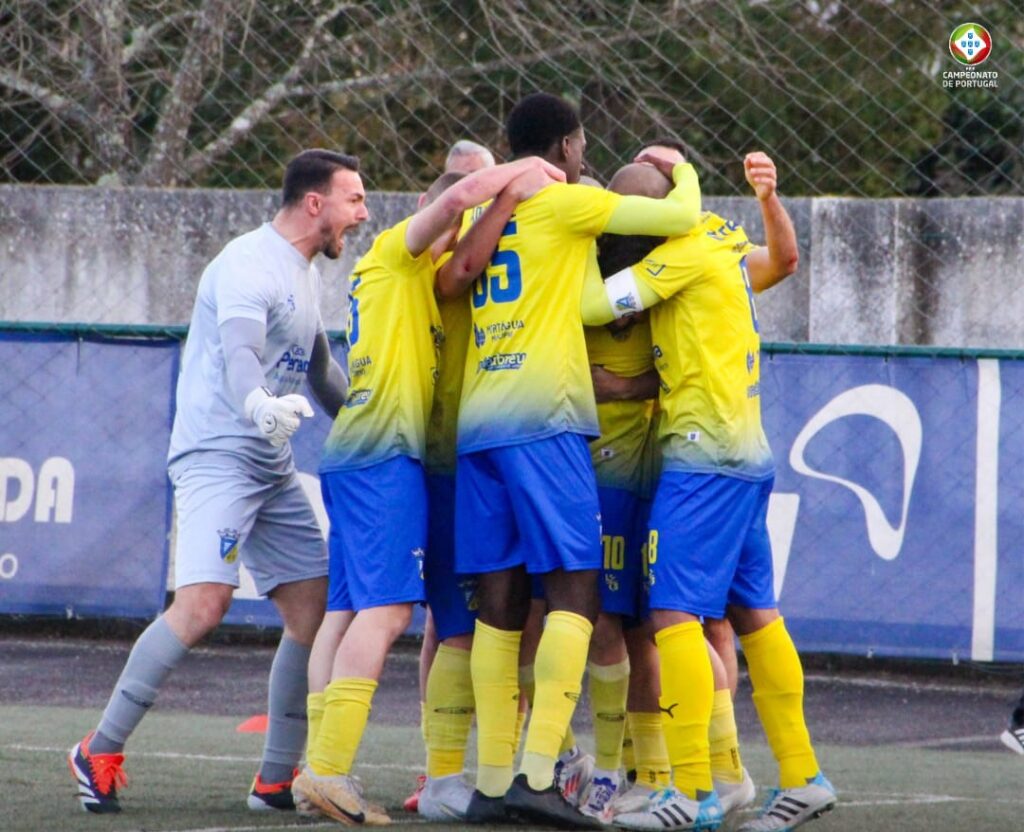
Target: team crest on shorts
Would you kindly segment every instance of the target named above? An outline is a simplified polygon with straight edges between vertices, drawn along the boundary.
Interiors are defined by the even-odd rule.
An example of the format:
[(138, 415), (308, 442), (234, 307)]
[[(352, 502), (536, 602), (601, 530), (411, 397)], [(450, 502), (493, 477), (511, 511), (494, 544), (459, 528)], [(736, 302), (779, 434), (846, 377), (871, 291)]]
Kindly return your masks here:
[(472, 612), (478, 611), (479, 604), (477, 590), (478, 583), (475, 577), (467, 577), (459, 580), (458, 585), (464, 596), (466, 610)]
[(227, 563), (232, 564), (237, 560), (238, 552), (239, 533), (236, 529), (225, 528), (217, 532), (220, 538), (220, 557)]
[(410, 551), (411, 555), (416, 559), (417, 563), (419, 576), (422, 581), (424, 578), (424, 559), (425, 553), (423, 548), (418, 547)]
[(617, 577), (611, 572), (605, 572), (605, 582), (610, 592), (617, 592), (619, 589), (619, 582)]

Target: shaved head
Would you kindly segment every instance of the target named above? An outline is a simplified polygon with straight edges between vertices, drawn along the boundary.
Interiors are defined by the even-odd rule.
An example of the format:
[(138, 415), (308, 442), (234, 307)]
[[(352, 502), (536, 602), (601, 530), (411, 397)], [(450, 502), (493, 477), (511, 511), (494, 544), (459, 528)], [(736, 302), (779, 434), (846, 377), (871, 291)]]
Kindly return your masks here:
[(618, 194), (642, 196), (656, 199), (665, 198), (672, 188), (673, 183), (662, 174), (653, 165), (632, 163), (624, 166), (617, 171), (609, 184), (608, 189)]

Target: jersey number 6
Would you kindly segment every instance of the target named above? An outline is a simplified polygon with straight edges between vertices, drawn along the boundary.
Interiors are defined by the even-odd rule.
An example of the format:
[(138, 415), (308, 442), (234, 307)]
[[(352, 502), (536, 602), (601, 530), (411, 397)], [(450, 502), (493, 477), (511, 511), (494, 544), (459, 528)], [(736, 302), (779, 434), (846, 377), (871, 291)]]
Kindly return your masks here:
[[(497, 303), (506, 303), (516, 300), (521, 294), (522, 283), (520, 262), (518, 253), (512, 250), (498, 250), (493, 255), (484, 273), (474, 284), (472, 294), (472, 303), (474, 308), (479, 308), (485, 305), (489, 299)], [(509, 221), (503, 231), (502, 238), (513, 236), (517, 233), (516, 221)], [(502, 274), (504, 270), (505, 286), (502, 285)]]

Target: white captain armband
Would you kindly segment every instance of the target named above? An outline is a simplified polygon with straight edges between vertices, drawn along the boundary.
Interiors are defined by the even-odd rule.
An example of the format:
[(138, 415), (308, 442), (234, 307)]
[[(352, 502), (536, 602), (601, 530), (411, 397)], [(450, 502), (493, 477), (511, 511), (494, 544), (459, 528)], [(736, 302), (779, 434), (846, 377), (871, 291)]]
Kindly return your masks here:
[(636, 279), (631, 267), (627, 267), (608, 278), (604, 282), (605, 290), (612, 310), (616, 319), (640, 312), (645, 308)]

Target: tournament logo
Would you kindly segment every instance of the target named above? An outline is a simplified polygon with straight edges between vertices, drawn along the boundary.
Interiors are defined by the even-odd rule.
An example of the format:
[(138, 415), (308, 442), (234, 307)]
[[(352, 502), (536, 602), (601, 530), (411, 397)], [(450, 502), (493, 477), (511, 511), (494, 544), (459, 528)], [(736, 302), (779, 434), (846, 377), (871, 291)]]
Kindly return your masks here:
[(239, 533), (237, 530), (228, 528), (216, 531), (220, 539), (220, 556), (226, 563), (233, 564), (237, 559), (238, 553)]
[(980, 65), (989, 57), (992, 47), (992, 39), (988, 29), (974, 22), (962, 24), (955, 28), (949, 38), (949, 49), (953, 58), (963, 65), (972, 67)]

